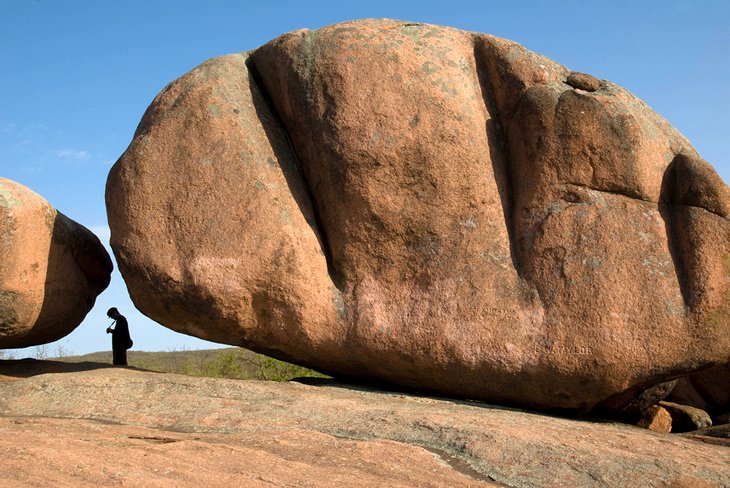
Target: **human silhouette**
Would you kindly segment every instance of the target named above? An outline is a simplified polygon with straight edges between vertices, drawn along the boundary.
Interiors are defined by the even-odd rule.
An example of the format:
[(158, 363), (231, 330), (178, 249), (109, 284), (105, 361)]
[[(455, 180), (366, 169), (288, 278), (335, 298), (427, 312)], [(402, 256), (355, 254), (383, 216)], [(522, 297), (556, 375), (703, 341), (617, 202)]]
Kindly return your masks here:
[(107, 311), (107, 316), (115, 320), (105, 331), (112, 334), (113, 362), (114, 365), (127, 365), (127, 356), (126, 351), (132, 347), (133, 343), (129, 331), (128, 323), (125, 317), (118, 312), (117, 308), (113, 307)]

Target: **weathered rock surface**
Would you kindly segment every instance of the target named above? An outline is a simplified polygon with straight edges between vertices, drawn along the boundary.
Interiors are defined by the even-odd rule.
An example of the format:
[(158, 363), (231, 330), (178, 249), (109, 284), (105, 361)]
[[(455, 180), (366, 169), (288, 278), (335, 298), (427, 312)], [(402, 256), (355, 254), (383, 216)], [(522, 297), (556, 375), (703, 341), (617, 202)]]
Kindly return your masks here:
[(386, 20), (366, 20), (286, 34), (249, 53), (212, 59), (167, 86), (149, 107), (131, 144), (109, 174), (107, 201), (113, 248), (135, 304), (141, 311), (170, 328), (211, 340), (243, 346), (338, 375), (360, 377), (457, 396), (542, 408), (578, 411), (622, 408), (646, 388), (730, 359), (730, 189), (677, 131), (640, 101), (615, 84), (571, 71), (508, 40), (441, 27)]
[(4, 456), (4, 469), (0, 475), (2, 486), (78, 488), (121, 485), (127, 487), (208, 487), (212, 486), (277, 487), (305, 486), (318, 487), (367, 486), (420, 487), (484, 487), (501, 485), (474, 479), (453, 469), (437, 456), (422, 448), (389, 441), (343, 439), (330, 435), (293, 429), (275, 432), (245, 432), (230, 434), (168, 432), (137, 426), (110, 426), (91, 421), (9, 417), (0, 419), (0, 451)]
[(64, 337), (79, 325), (93, 305), (97, 296), (108, 286), (112, 269), (111, 259), (97, 237), (89, 230), (60, 213), (40, 196), (24, 186), (4, 178), (0, 178), (0, 348), (16, 348), (48, 343)]
[(730, 447), (730, 424), (725, 424), (713, 426), (683, 434), (680, 434), (686, 437), (702, 440), (704, 442), (713, 443), (718, 445), (722, 445)]
[[(207, 379), (115, 368), (39, 375), (24, 379), (10, 379), (28, 370), (28, 362), (0, 361), (0, 408), (0, 455), (4, 461), (0, 484), (31, 486), (105, 486), (114, 483), (130, 486), (209, 486), (220, 481), (240, 486), (428, 486), (718, 487), (730, 484), (730, 460), (720, 438), (698, 438), (659, 434), (622, 424), (570, 420), (469, 402), (374, 391), (330, 382), (311, 384)], [(63, 369), (51, 363), (54, 372)], [(34, 369), (42, 372), (45, 363)]]

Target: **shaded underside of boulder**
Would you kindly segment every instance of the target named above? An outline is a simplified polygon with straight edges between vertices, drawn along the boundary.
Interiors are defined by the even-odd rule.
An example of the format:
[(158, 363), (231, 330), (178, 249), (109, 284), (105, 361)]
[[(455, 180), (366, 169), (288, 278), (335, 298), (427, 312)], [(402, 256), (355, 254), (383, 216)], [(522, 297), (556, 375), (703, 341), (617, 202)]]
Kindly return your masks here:
[(620, 409), (645, 388), (729, 358), (730, 189), (675, 129), (632, 95), (612, 83), (574, 72), (505, 39), (442, 27), (387, 20), (363, 20), (286, 34), (251, 52), (213, 58), (167, 86), (147, 110), (131, 144), (108, 176), (107, 204), (113, 248), (133, 300), (143, 313), (175, 330), (219, 342), (239, 345), (328, 372), (460, 396), (541, 408), (585, 411), (598, 406)]
[(680, 379), (668, 398), (671, 401), (692, 406), (707, 411), (713, 418), (724, 417), (726, 423), (730, 408), (730, 364), (726, 363), (712, 367)]
[(97, 237), (89, 230), (60, 213), (41, 197), (27, 188), (8, 179), (0, 178), (0, 348), (18, 348), (48, 343), (64, 337), (77, 327), (92, 307), (96, 298), (109, 285), (112, 268), (110, 257)]

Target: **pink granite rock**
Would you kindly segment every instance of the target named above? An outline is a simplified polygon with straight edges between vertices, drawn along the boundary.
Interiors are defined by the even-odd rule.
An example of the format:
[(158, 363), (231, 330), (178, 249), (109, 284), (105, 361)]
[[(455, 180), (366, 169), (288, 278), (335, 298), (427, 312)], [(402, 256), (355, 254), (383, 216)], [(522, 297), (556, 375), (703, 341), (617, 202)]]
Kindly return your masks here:
[(89, 230), (60, 213), (40, 196), (24, 186), (4, 178), (0, 178), (0, 348), (18, 348), (48, 343), (64, 337), (78, 326), (92, 307), (97, 296), (108, 286), (112, 269), (111, 259), (97, 237)]
[(550, 409), (583, 412), (598, 406), (612, 410), (626, 405), (640, 390), (729, 358), (730, 189), (677, 131), (640, 101), (613, 83), (574, 72), (505, 39), (442, 27), (385, 20), (363, 20), (286, 34), (249, 53), (212, 59), (168, 86), (149, 107), (130, 146), (111, 171), (106, 192), (113, 247), (133, 298), (141, 311), (170, 328), (212, 340), (243, 346), (334, 374), (363, 378), (450, 395)]

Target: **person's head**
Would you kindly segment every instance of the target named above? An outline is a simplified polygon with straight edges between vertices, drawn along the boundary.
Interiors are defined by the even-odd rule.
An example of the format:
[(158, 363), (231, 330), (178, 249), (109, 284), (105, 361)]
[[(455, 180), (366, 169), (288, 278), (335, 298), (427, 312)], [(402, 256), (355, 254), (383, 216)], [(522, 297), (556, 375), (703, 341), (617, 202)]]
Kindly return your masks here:
[(113, 319), (117, 319), (119, 315), (119, 312), (116, 307), (111, 307), (107, 312), (107, 316)]

